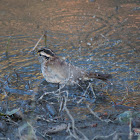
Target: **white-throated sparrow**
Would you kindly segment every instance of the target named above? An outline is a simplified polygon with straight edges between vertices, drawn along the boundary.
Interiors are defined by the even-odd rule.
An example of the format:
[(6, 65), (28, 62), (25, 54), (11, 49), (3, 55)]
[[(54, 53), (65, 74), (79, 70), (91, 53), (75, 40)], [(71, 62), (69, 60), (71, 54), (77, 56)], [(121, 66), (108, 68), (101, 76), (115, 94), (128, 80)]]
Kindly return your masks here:
[(48, 82), (61, 84), (65, 84), (69, 85), (74, 84), (78, 84), (81, 80), (82, 82), (85, 81), (90, 80), (94, 78), (100, 79), (105, 81), (110, 78), (111, 78), (111, 75), (109, 74), (104, 74), (88, 72), (81, 69), (71, 64), (66, 62), (57, 56), (52, 50), (44, 48), (43, 48), (39, 50), (38, 49), (39, 59), (41, 63), (41, 67), (42, 73), (46, 81)]

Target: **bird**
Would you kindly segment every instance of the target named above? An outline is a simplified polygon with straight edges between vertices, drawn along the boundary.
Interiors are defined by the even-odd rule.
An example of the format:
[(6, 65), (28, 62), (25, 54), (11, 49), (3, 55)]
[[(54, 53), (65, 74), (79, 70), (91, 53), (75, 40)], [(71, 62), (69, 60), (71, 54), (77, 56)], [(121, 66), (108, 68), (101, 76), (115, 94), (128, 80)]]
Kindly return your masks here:
[(48, 48), (40, 48), (37, 53), (39, 58), (39, 60), (41, 64), (41, 69), (43, 76), (47, 82), (52, 83), (63, 84), (67, 85), (71, 85), (78, 84), (80, 82), (88, 81), (93, 79), (94, 78), (99, 79), (105, 81), (107, 81), (110, 77), (111, 79), (111, 74), (106, 74), (90, 72), (84, 70), (78, 67), (73, 65), (70, 63), (68, 63), (64, 60), (55, 54), (55, 52)]

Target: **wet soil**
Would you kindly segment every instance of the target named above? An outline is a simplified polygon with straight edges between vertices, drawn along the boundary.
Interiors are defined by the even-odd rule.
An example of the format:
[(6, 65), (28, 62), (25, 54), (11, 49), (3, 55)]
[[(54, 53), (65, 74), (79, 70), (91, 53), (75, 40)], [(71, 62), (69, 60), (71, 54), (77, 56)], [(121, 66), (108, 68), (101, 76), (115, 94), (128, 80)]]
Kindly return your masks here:
[[(138, 139), (140, 126), (140, 117), (139, 113), (140, 109), (140, 61), (139, 32), (139, 14), (140, 6), (138, 0), (126, 0), (122, 1), (114, 0), (97, 0), (73, 0), (69, 1), (61, 0), (29, 0), (1, 0), (0, 11), (0, 100), (0, 139), (14, 140), (23, 139), (37, 139), (41, 140), (50, 139), (58, 140), (69, 139), (104, 139), (117, 140)], [(45, 30), (47, 34), (47, 47), (53, 50), (56, 54), (64, 59), (68, 62), (80, 67), (88, 71), (107, 73), (112, 74), (112, 79), (109, 79), (108, 83), (95, 79), (92, 82), (82, 85), (83, 89), (78, 86), (66, 86), (58, 91), (58, 85), (45, 82), (40, 70), (40, 66), (36, 51), (29, 53), (44, 32)], [(45, 47), (44, 38), (39, 43), (37, 48)], [(91, 86), (88, 88), (89, 83)]]

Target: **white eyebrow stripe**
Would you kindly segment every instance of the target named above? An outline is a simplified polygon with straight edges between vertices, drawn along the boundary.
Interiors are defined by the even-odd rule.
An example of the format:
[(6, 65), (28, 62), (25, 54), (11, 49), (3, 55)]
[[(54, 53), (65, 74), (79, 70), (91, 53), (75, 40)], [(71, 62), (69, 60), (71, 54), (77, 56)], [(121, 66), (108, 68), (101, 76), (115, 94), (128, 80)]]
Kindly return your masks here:
[(45, 56), (50, 57), (50, 55), (45, 53), (46, 52), (40, 52), (41, 55)]

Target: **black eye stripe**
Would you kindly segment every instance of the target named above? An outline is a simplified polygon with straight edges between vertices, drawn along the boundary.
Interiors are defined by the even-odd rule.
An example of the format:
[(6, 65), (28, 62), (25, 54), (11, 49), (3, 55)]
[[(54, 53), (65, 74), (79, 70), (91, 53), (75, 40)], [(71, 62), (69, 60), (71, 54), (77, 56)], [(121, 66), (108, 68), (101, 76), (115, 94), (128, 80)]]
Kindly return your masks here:
[(50, 57), (45, 56), (44, 55), (45, 59), (49, 60)]
[(41, 55), (38, 56), (43, 56), (45, 59), (49, 60), (50, 57), (48, 57), (44, 55), (39, 54)]

